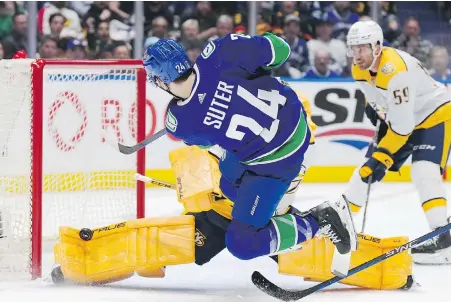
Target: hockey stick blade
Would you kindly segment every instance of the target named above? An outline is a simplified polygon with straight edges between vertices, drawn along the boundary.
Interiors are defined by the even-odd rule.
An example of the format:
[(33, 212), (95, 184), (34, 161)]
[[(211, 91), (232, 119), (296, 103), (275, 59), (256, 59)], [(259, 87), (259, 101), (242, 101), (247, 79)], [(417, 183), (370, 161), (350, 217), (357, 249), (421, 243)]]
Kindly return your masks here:
[(347, 276), (341, 277), (337, 276), (304, 290), (296, 291), (284, 290), (270, 281), (259, 272), (255, 271), (252, 275), (252, 281), (254, 285), (265, 293), (275, 298), (285, 301), (294, 301), (299, 300), (311, 294), (321, 290), (344, 279), (394, 256), (404, 251), (406, 251), (421, 244), (427, 240), (437, 236), (444, 232), (451, 230), (451, 223), (450, 223), (441, 228), (426, 234), (390, 251), (364, 263), (350, 270)]
[(157, 132), (153, 135), (145, 139), (139, 143), (135, 145), (131, 146), (127, 146), (117, 142), (116, 140), (106, 135), (104, 137), (106, 142), (114, 148), (116, 149), (123, 154), (129, 155), (134, 153), (140, 150), (149, 144), (155, 141), (166, 134), (167, 130), (164, 128)]

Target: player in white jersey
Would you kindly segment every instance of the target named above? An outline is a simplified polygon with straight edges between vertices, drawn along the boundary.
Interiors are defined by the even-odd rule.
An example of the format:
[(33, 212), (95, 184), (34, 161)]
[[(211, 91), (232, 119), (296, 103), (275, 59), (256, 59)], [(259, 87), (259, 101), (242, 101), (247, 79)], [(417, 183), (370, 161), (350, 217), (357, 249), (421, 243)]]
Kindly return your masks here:
[[(366, 160), (353, 174), (346, 195), (354, 212), (358, 212), (365, 202), (368, 182), (372, 183), (381, 181), (387, 170), (398, 171), (408, 157), (412, 155), (411, 177), (419, 195), (422, 206), (431, 229), (439, 228), (447, 224), (447, 205), (446, 192), (442, 182), (442, 175), (446, 166), (451, 142), (451, 98), (445, 86), (433, 80), (419, 61), (405, 52), (389, 47), (382, 47), (383, 35), (381, 27), (373, 21), (359, 21), (350, 28), (347, 38), (348, 53), (353, 59), (352, 76), (360, 85), (368, 101), (366, 113), (374, 125), (380, 120), (377, 143)], [(451, 232), (445, 232), (421, 246), (412, 250), (413, 262), (425, 264), (434, 264), (451, 263)]]

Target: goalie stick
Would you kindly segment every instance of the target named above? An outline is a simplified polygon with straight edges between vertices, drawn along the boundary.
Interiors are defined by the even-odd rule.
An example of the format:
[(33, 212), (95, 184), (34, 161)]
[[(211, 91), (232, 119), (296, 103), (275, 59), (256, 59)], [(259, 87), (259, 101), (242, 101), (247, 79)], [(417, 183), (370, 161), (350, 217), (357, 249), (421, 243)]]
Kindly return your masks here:
[(117, 140), (113, 138), (108, 135), (104, 135), (104, 137), (107, 143), (120, 152), (127, 155), (132, 154), (136, 152), (163, 136), (168, 132), (165, 128), (160, 130), (153, 135), (147, 138), (135, 145), (129, 146), (124, 145), (118, 142), (117, 141)]
[(136, 173), (134, 177), (135, 179), (140, 181), (153, 184), (158, 186), (165, 187), (171, 189), (176, 189), (176, 186), (173, 184), (168, 183), (158, 180), (148, 177), (138, 173)]
[(451, 230), (451, 223), (450, 223), (441, 228), (426, 234), (407, 243), (385, 253), (350, 270), (347, 276), (341, 277), (337, 276), (304, 290), (296, 291), (284, 290), (270, 281), (259, 272), (255, 270), (252, 276), (252, 281), (256, 287), (265, 293), (275, 298), (285, 301), (294, 301), (299, 300), (311, 294), (321, 290), (344, 279), (370, 267), (388, 259), (402, 252), (418, 246), (426, 241), (439, 235), (444, 232)]

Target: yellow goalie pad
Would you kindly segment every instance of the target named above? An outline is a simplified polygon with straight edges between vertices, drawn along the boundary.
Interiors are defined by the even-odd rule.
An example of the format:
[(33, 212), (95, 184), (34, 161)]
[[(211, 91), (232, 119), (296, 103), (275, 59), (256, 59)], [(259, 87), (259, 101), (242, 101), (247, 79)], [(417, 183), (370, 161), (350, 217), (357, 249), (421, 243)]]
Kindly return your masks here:
[[(315, 238), (302, 244), (302, 249), (294, 252), (279, 255), (279, 273), (291, 275), (301, 276), (310, 281), (324, 281), (334, 277), (330, 272), (334, 247), (330, 241), (324, 238)], [(341, 283), (366, 288), (382, 290), (389, 290), (398, 289), (406, 285), (408, 277), (412, 274), (412, 258), (408, 251), (403, 252), (376, 265), (370, 267), (354, 275), (342, 280)], [(387, 252), (408, 242), (408, 237), (379, 238), (363, 234), (359, 234), (359, 249), (351, 254), (351, 268), (355, 267)]]
[(60, 240), (54, 247), (55, 262), (61, 266), (61, 270), (65, 278), (75, 283), (92, 284), (106, 283), (121, 280), (132, 276), (135, 272), (142, 277), (164, 277), (164, 266), (191, 263), (195, 261), (195, 221), (192, 215), (172, 217), (137, 219), (110, 225), (90, 231), (86, 229), (80, 230), (68, 227), (60, 227)]

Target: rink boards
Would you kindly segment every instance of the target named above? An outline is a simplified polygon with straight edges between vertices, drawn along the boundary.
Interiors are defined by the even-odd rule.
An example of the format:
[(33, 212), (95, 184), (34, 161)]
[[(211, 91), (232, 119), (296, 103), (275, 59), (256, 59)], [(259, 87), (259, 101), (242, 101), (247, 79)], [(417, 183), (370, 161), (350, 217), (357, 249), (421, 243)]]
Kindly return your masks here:
[[(108, 86), (102, 87), (102, 82), (98, 80), (96, 88), (101, 88), (98, 95), (91, 89), (75, 92), (84, 100), (83, 94), (88, 94), (89, 101), (83, 103), (83, 118), (78, 107), (68, 102), (61, 107), (61, 114), (59, 123), (49, 111), (53, 108), (44, 105), (44, 121), (43, 125), (44, 145), (44, 184), (52, 184), (44, 187), (44, 192), (73, 191), (108, 188), (113, 183), (122, 188), (130, 188), (136, 186), (132, 178), (134, 171), (134, 156), (120, 154), (105, 143), (102, 137), (102, 131), (119, 134), (126, 144), (133, 144), (136, 130), (133, 118), (136, 108), (130, 105), (133, 101), (125, 99), (131, 95), (111, 89), (111, 80)], [(304, 94), (310, 101), (312, 108), (312, 119), (317, 125), (315, 146), (307, 153), (306, 162), (309, 167), (304, 182), (347, 182), (357, 166), (363, 162), (367, 147), (374, 134), (374, 128), (364, 114), (365, 98), (357, 83), (345, 78), (333, 81), (289, 81), (292, 88)], [(181, 142), (169, 135), (161, 138), (146, 148), (146, 174), (165, 181), (174, 181), (174, 176), (171, 170), (168, 155), (171, 150), (183, 146)], [(172, 96), (148, 84), (146, 90), (146, 134), (151, 135), (164, 127), (166, 105)], [(0, 177), (0, 181), (19, 182), (11, 186), (13, 192), (20, 191), (21, 183), (29, 177), (20, 172)], [(400, 173), (389, 172), (384, 181), (410, 181), (409, 160)], [(71, 88), (59, 83), (55, 91), (51, 88), (45, 91), (47, 102), (53, 103), (52, 95)], [(16, 167), (5, 171), (27, 171), (29, 161), (18, 160), (9, 162)], [(82, 120), (86, 125), (81, 137), (73, 141)], [(70, 148), (62, 148), (61, 138), (65, 135), (69, 138)], [(92, 150), (99, 151), (102, 157), (88, 160)], [(27, 147), (18, 145), (18, 153)], [(108, 103), (102, 94), (108, 92)], [(21, 154), (10, 152), (19, 159)], [(106, 118), (111, 122), (105, 123)], [(58, 136), (52, 135), (56, 131)]]

